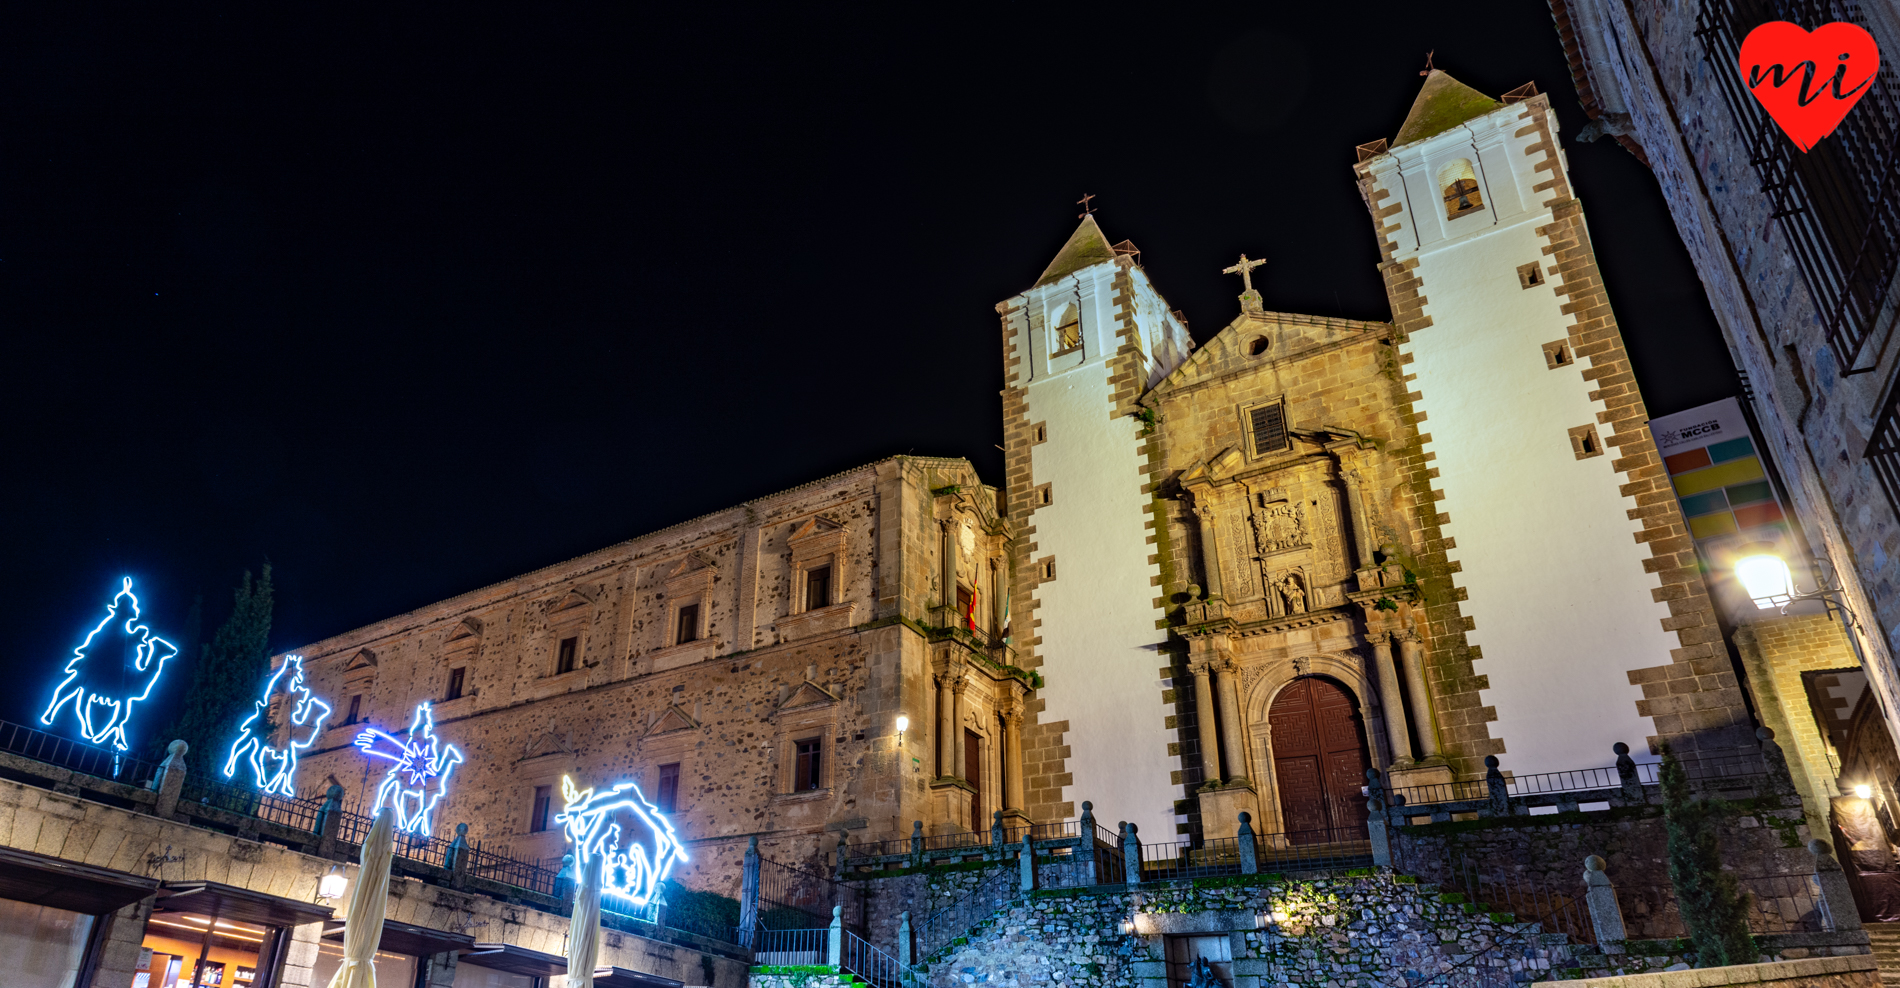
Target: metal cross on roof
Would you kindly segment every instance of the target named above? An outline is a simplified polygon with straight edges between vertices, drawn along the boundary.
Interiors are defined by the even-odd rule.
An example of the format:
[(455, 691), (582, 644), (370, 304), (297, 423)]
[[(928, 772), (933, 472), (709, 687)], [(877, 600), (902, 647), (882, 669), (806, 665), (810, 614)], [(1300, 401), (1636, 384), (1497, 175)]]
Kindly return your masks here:
[(1245, 292), (1252, 292), (1253, 288), (1251, 284), (1251, 270), (1265, 264), (1265, 260), (1251, 260), (1243, 253), (1236, 265), (1223, 269), (1223, 274), (1238, 274), (1242, 277)]
[(1078, 218), (1083, 218), (1091, 214), (1094, 210), (1089, 201), (1096, 197), (1094, 194), (1086, 194), (1076, 203), (1084, 206), (1084, 213), (1078, 214)]
[(1435, 49), (1428, 52), (1425, 68), (1418, 73), (1422, 77), (1427, 77), (1434, 68), (1433, 64), (1433, 57), (1435, 54)]

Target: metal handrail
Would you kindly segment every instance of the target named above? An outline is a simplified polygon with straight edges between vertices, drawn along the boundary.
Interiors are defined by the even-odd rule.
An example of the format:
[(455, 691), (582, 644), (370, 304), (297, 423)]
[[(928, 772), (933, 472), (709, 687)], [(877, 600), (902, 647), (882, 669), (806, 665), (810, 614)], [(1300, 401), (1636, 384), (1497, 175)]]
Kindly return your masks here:
[(109, 749), (86, 744), (19, 724), (0, 720), (0, 751), (103, 779), (142, 787), (156, 776), (157, 766), (153, 763)]

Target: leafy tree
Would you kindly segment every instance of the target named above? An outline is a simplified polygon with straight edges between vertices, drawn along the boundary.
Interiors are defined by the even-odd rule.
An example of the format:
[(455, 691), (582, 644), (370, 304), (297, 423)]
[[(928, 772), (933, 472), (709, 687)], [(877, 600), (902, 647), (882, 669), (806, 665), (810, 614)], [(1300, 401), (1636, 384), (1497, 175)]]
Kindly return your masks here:
[(1665, 743), (1660, 777), (1666, 835), (1668, 869), (1688, 935), (1698, 954), (1697, 967), (1708, 967), (1755, 963), (1759, 956), (1748, 929), (1747, 915), (1749, 900), (1732, 873), (1722, 870), (1717, 825), (1730, 809), (1720, 800), (1695, 800), (1691, 796), (1687, 771)]
[(184, 739), (190, 746), (188, 758), (194, 774), (216, 771), (237, 732), (238, 724), (247, 716), (268, 673), (270, 655), (268, 641), (272, 618), (271, 566), (265, 562), (256, 581), (248, 569), (234, 592), (234, 605), (230, 616), (202, 649), (193, 668), (189, 689), (171, 725), (153, 742), (160, 753), (172, 738)]

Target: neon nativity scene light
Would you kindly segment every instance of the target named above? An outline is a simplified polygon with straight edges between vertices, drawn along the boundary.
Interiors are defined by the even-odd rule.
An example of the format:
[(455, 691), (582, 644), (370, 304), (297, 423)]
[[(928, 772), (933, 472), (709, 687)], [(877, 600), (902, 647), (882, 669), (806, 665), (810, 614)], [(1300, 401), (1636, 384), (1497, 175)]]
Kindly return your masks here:
[[(290, 797), (296, 796), (294, 784), (299, 752), (310, 747), (324, 730), (332, 709), (328, 703), (315, 697), (307, 683), (302, 657), (293, 654), (272, 674), (252, 712), (240, 725), (240, 737), (232, 744), (223, 772), (227, 778), (234, 778), (240, 759), (250, 767), (253, 784), (263, 792)], [(270, 742), (276, 727), (269, 715), (273, 698), (281, 694), (289, 715), (289, 729), (284, 747), (280, 750)]]
[(125, 730), (135, 704), (148, 699), (167, 661), (178, 654), (176, 645), (154, 635), (149, 627), (139, 621), (139, 606), (130, 577), (123, 577), (121, 590), (107, 606), (107, 614), (75, 650), (63, 669), (64, 676), (39, 719), (43, 725), (53, 726), (69, 704), (84, 741), (125, 751), (129, 748)]
[(401, 833), (432, 836), (432, 813), (445, 794), (453, 768), (465, 759), (457, 747), (441, 743), (435, 733), (431, 703), (426, 700), (417, 706), (406, 738), (400, 740), (378, 729), (366, 729), (356, 736), (354, 743), (368, 757), (385, 759), (394, 763), (379, 785), (373, 814), (388, 806), (396, 813), (395, 828)]
[[(688, 860), (671, 826), (659, 809), (646, 800), (635, 782), (623, 782), (601, 793), (592, 788), (578, 790), (565, 774), (561, 782), (565, 808), (555, 819), (563, 823), (566, 835), (576, 848), (576, 868), (585, 869), (596, 856), (602, 859), (602, 894), (626, 899), (636, 907), (644, 907), (654, 900), (660, 885), (677, 862)], [(622, 820), (640, 825), (649, 833), (652, 847), (634, 838), (622, 849)]]

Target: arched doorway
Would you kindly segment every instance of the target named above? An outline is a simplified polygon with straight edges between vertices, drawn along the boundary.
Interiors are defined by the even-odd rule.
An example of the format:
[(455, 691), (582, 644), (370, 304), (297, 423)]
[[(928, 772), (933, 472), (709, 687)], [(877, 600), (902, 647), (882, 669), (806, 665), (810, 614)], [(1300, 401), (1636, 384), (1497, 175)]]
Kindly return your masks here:
[(1269, 714), (1274, 773), (1286, 833), (1290, 843), (1301, 844), (1365, 838), (1367, 813), (1362, 792), (1370, 762), (1363, 715), (1352, 693), (1331, 679), (1308, 676), (1293, 680), (1273, 701)]

